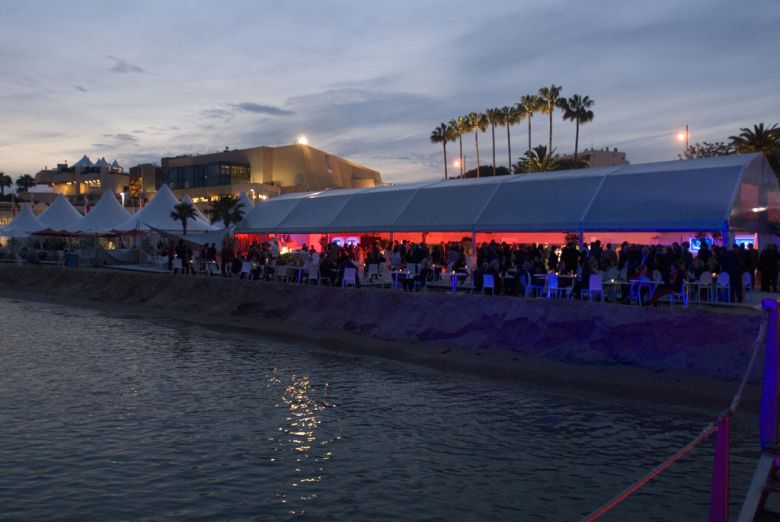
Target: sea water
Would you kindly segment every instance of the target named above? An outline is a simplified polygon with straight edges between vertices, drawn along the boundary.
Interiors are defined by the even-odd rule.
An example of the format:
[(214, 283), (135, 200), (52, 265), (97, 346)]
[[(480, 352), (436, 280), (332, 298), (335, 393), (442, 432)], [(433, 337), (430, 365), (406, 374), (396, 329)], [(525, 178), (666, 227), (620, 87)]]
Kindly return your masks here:
[[(211, 330), (186, 323), (38, 302), (0, 299), (0, 518), (12, 520), (122, 520), (126, 519), (273, 520), (577, 520), (602, 504), (696, 436), (713, 417), (713, 411), (605, 397), (590, 397), (575, 390), (543, 391), (522, 383), (495, 382), (371, 357), (347, 355), (309, 346)], [(706, 519), (713, 444), (710, 440), (624, 503), (604, 520), (699, 520)], [(741, 414), (734, 423), (732, 462), (733, 513), (742, 499), (757, 459), (755, 416)]]

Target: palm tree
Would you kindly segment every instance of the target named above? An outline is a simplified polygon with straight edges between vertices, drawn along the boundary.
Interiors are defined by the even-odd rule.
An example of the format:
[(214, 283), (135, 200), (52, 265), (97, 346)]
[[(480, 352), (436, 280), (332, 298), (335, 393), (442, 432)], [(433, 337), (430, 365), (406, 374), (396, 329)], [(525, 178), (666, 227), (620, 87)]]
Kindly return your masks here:
[(486, 109), (485, 115), (490, 126), (491, 126), (492, 140), (492, 150), (493, 154), (492, 157), (493, 161), (492, 168), (493, 176), (496, 176), (496, 164), (495, 141), (495, 129), (497, 125), (504, 125), (503, 113), (501, 109), (496, 108)]
[(539, 111), (541, 106), (541, 99), (536, 95), (525, 95), (521, 97), (519, 104), (516, 106), (519, 115), (519, 119), (526, 118), (528, 122), (528, 145), (527, 156), (531, 156), (532, 152), (532, 118), (534, 113)]
[(524, 116), (518, 108), (514, 106), (506, 106), (501, 109), (503, 125), (505, 125), (507, 130), (508, 162), (508, 165), (511, 171), (512, 162), (511, 161), (511, 148), (510, 127), (520, 121)]
[(36, 185), (36, 183), (34, 179), (31, 175), (27, 174), (23, 174), (18, 178), (15, 183), (17, 187), (17, 192), (19, 193), (24, 192), (28, 190), (32, 187)]
[(538, 145), (532, 149), (531, 154), (526, 153), (514, 168), (517, 173), (524, 172), (540, 172), (558, 170), (561, 166), (560, 158), (556, 153), (555, 148), (548, 154), (548, 149), (543, 145)]
[(548, 150), (552, 150), (552, 131), (553, 113), (556, 106), (560, 106), (562, 98), (561, 98), (560, 94), (563, 88), (552, 83), (549, 87), (543, 87), (539, 89), (539, 97), (541, 101), (541, 112), (549, 115), (549, 125)]
[(453, 134), (453, 142), (455, 137), (457, 137), (459, 142), (459, 149), (460, 177), (463, 178), (464, 166), (465, 161), (464, 161), (462, 141), (462, 135), (470, 131), (470, 129), (467, 118), (464, 116), (458, 116), (457, 118), (450, 121), (449, 126)]
[(216, 202), (212, 203), (208, 211), (211, 218), (211, 224), (221, 220), (227, 229), (231, 224), (238, 223), (243, 219), (245, 212), (241, 209), (244, 205), (235, 197), (231, 195), (223, 195)]
[(439, 127), (435, 128), (430, 137), (431, 143), (442, 143), (443, 148), (445, 180), (448, 180), (448, 174), (447, 153), (446, 146), (448, 142), (452, 140), (453, 134), (451, 127), (444, 123), (441, 123)]
[(564, 112), (563, 117), (564, 120), (574, 120), (576, 125), (574, 159), (575, 163), (578, 159), (578, 144), (579, 128), (580, 124), (584, 124), (592, 121), (594, 116), (593, 111), (589, 109), (594, 105), (594, 101), (587, 96), (582, 96), (575, 94), (567, 100), (563, 99), (561, 106)]
[(5, 195), (4, 191), (6, 187), (10, 188), (12, 184), (12, 180), (10, 176), (6, 176), (4, 172), (0, 172), (0, 195), (5, 196)]
[(476, 158), (477, 176), (479, 178), (479, 169), (480, 161), (479, 156), (478, 133), (486, 130), (488, 123), (487, 117), (484, 114), (473, 112), (468, 115), (468, 120), (470, 128), (474, 133), (475, 139)]
[(196, 220), (196, 211), (194, 206), (188, 203), (180, 203), (174, 206), (174, 209), (169, 216), (175, 221), (182, 221), (183, 236), (184, 234), (186, 237), (187, 229), (187, 222), (189, 219)]
[(754, 125), (752, 130), (748, 128), (740, 128), (741, 133), (737, 136), (730, 136), (729, 138), (738, 153), (762, 152), (767, 156), (771, 156), (776, 153), (780, 152), (780, 128), (775, 124), (765, 127), (763, 122), (757, 125)]

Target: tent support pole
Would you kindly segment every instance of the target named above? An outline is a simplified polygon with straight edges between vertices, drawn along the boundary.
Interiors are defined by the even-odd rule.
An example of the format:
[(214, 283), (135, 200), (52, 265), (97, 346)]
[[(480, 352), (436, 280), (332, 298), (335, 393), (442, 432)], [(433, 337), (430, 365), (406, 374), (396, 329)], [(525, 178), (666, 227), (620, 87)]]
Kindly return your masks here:
[(729, 238), (729, 228), (728, 221), (724, 220), (723, 224), (722, 235), (722, 245), (726, 248), (728, 248), (730, 243)]
[(472, 255), (476, 256), (478, 248), (477, 245), (477, 233), (474, 231), (472, 231)]

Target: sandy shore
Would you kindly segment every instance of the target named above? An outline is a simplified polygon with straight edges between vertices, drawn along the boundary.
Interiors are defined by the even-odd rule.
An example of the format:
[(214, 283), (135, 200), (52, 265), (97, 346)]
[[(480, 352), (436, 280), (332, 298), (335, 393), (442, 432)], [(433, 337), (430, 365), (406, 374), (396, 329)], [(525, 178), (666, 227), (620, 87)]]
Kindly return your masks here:
[[(586, 394), (615, 395), (717, 408), (726, 406), (749, 359), (749, 348), (761, 323), (759, 313), (749, 310), (642, 309), (635, 307), (431, 292), (416, 294), (374, 289), (357, 290), (252, 282), (220, 278), (200, 278), (103, 270), (74, 270), (45, 266), (0, 266), (0, 296), (99, 308), (113, 314), (164, 317), (193, 322), (204, 326), (319, 346), (325, 349), (379, 356), (441, 369), (556, 389), (576, 389)], [(759, 387), (752, 386), (745, 405), (754, 408)]]

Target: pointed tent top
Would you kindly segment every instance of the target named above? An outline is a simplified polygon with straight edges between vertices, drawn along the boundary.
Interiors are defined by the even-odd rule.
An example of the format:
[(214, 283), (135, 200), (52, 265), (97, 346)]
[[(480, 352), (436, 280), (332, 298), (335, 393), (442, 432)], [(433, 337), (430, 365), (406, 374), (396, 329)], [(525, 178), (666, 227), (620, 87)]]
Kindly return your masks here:
[(111, 163), (111, 167), (116, 168), (121, 168), (116, 159)]
[(38, 218), (41, 223), (47, 228), (53, 231), (65, 231), (77, 223), (83, 216), (75, 209), (64, 195), (60, 194), (54, 201)]
[(254, 206), (251, 200), (246, 193), (242, 191), (239, 195), (238, 200), (239, 203), (244, 204), (241, 208), (245, 215), (252, 210)]
[(73, 167), (86, 167), (93, 166), (93, 163), (86, 154), (84, 154), (81, 159), (74, 164)]
[(202, 213), (194, 203), (190, 196), (186, 193), (181, 199), (181, 203), (186, 203), (192, 205), (195, 210), (197, 218), (207, 224), (211, 226), (211, 223), (207, 216)]
[(12, 222), (0, 230), (0, 235), (15, 238), (21, 238), (26, 237), (33, 233), (38, 232), (46, 228), (34, 214), (29, 204), (24, 204), (21, 209)]
[[(142, 209), (125, 222), (115, 229), (121, 232), (129, 232), (135, 230), (148, 231), (153, 228), (165, 231), (179, 232), (183, 230), (181, 222), (172, 218), (170, 213), (174, 212), (174, 208), (179, 202), (166, 183), (158, 189), (153, 199)], [(199, 233), (216, 230), (216, 228), (197, 219), (188, 220), (187, 227), (188, 232), (195, 232)]]
[(121, 205), (114, 193), (110, 190), (106, 190), (102, 195), (99, 201), (91, 211), (68, 229), (69, 232), (76, 232), (86, 234), (107, 234), (123, 223), (128, 220), (131, 216)]
[(109, 166), (108, 162), (106, 161), (105, 157), (101, 157), (98, 161), (94, 163), (94, 166), (99, 167), (105, 167)]

